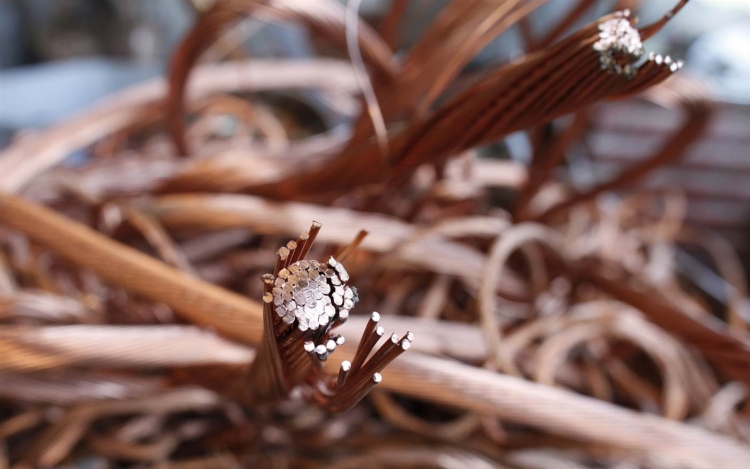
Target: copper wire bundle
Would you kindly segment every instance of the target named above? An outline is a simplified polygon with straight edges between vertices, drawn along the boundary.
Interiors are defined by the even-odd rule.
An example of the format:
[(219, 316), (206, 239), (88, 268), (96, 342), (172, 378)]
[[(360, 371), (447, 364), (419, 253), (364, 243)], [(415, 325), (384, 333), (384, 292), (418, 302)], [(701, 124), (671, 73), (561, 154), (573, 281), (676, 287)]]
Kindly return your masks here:
[(248, 387), (242, 390), (245, 400), (252, 405), (273, 404), (287, 397), (293, 389), (304, 383), (308, 389), (304, 392), (313, 403), (336, 413), (344, 411), (354, 406), (382, 379), (380, 373), (387, 365), (410, 347), (415, 336), (408, 332), (401, 341), (394, 333), (368, 361), (371, 351), (384, 333), (378, 313), (373, 313), (364, 331), (352, 361), (343, 361), (338, 376), (329, 376), (322, 371), (321, 365), (345, 340), (343, 336), (329, 332), (348, 320), (350, 311), (358, 300), (356, 289), (348, 285), (350, 277), (344, 265), (332, 257), (325, 263), (306, 259), (322, 225), (314, 221), (309, 231), (300, 233), (296, 240), (279, 249), (274, 273), (264, 275), (263, 314), (264, 334), (258, 354), (248, 374)]
[[(346, 149), (338, 156), (308, 169), (306, 165), (291, 173), (283, 172), (281, 181), (250, 186), (249, 190), (268, 196), (298, 197), (330, 193), (337, 194), (355, 185), (382, 183), (393, 179), (402, 180), (411, 175), (418, 166), (426, 163), (439, 164), (446, 159), (467, 150), (501, 138), (513, 132), (583, 108), (600, 100), (626, 97), (663, 81), (681, 68), (682, 64), (662, 55), (650, 54), (642, 61), (644, 52), (639, 31), (633, 26), (629, 11), (615, 13), (585, 27), (553, 46), (488, 74), (470, 87), (433, 111), (426, 119), (417, 119), (405, 130), (389, 135), (391, 154), (384, 157), (377, 142), (366, 142)], [(472, 122), (470, 131), (463, 131), (461, 123)], [(647, 30), (652, 35), (659, 28), (653, 27)]]
[[(704, 84), (678, 73), (680, 62), (646, 51), (642, 42), (658, 32), (686, 1), (652, 24), (639, 28), (634, 16), (639, 2), (617, 1), (618, 12), (595, 20), (590, 13), (599, 2), (578, 0), (542, 33), (531, 27), (541, 0), (453, 0), (444, 6), (413, 46), (391, 51), (411, 2), (393, 1), (379, 26), (358, 18), (354, 2), (283, 0), (221, 0), (203, 10), (175, 53), (167, 79), (142, 83), (79, 115), (38, 133), (22, 135), (0, 154), (0, 467), (269, 467), (612, 468), (739, 468), (750, 458), (750, 345), (746, 275), (730, 243), (691, 225), (688, 190), (641, 188), (639, 181), (676, 162), (707, 131), (717, 111)], [(598, 112), (616, 108), (619, 98), (683, 117), (678, 126), (659, 128), (664, 140), (611, 178), (580, 185), (569, 162), (601, 131)], [(307, 29), (322, 57), (300, 60), (251, 58), (216, 64), (232, 44), (244, 42), (242, 21), (294, 23)], [(527, 54), (506, 63), (465, 69), (481, 49), (511, 27), (519, 31)], [(530, 164), (480, 156), (479, 147), (523, 129), (533, 150)], [(308, 117), (311, 94), (345, 126)], [(79, 148), (91, 158), (78, 166), (58, 165)], [(409, 333), (389, 335), (381, 323)], [(698, 260), (682, 263), (686, 251)], [(480, 151), (498, 156), (495, 146)]]

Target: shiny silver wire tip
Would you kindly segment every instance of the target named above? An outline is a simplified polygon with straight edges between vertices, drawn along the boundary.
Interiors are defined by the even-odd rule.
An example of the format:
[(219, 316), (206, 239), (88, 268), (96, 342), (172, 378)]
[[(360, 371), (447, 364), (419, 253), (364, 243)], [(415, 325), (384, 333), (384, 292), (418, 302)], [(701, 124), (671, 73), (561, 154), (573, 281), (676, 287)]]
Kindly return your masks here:
[(343, 263), (331, 256), (325, 263), (306, 258), (321, 227), (320, 223), (313, 222), (310, 230), (299, 234), (296, 241), (290, 241), (278, 250), (274, 273), (262, 276), (264, 287), (264, 323), (267, 330), (251, 372), (251, 383), (258, 388), (250, 392), (255, 403), (283, 400), (296, 386), (306, 386), (304, 393), (314, 403), (333, 412), (342, 412), (359, 402), (382, 378), (380, 371), (409, 347), (414, 338), (410, 331), (402, 338), (393, 333), (376, 351), (375, 346), (385, 334), (385, 330), (379, 323), (382, 317), (376, 311), (371, 314), (352, 360), (342, 362), (337, 376), (328, 376), (321, 365), (346, 341), (342, 335), (330, 333), (332, 329), (346, 320), (358, 299), (357, 289), (349, 284), (351, 277)]

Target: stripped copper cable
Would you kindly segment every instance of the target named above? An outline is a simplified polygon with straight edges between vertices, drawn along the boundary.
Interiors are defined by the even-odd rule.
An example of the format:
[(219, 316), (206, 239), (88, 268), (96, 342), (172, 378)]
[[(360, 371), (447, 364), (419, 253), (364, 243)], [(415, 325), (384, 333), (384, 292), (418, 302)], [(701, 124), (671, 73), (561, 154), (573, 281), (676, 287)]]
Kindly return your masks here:
[(249, 386), (243, 398), (249, 405), (274, 404), (286, 398), (295, 387), (304, 386), (303, 393), (315, 404), (333, 412), (344, 411), (357, 403), (382, 379), (379, 373), (391, 362), (410, 347), (414, 335), (410, 332), (400, 339), (396, 333), (368, 359), (369, 354), (386, 331), (379, 325), (380, 315), (374, 312), (366, 327), (353, 360), (343, 362), (338, 376), (330, 376), (323, 371), (322, 365), (345, 340), (343, 336), (331, 333), (331, 329), (345, 322), (358, 299), (356, 288), (348, 284), (350, 277), (344, 265), (331, 256), (327, 262), (305, 259), (322, 225), (314, 221), (309, 232), (299, 234), (298, 241), (291, 241), (277, 252), (277, 262), (273, 274), (263, 274), (264, 337), (248, 377)]
[[(271, 196), (295, 194), (328, 194), (332, 197), (358, 184), (407, 181), (420, 165), (439, 163), (466, 151), (498, 140), (510, 134), (585, 108), (599, 101), (624, 98), (663, 81), (679, 69), (682, 63), (658, 56), (644, 56), (643, 38), (656, 33), (662, 23), (640, 31), (634, 26), (635, 20), (627, 9), (605, 16), (573, 33), (550, 47), (486, 74), (471, 86), (449, 98), (424, 119), (418, 119), (389, 138), (393, 149), (387, 163), (383, 164), (379, 148), (373, 142), (344, 152), (324, 163), (297, 172), (285, 173), (283, 181), (269, 181), (253, 186), (253, 192)], [(467, 121), (473, 124), (465, 130), (461, 125)]]

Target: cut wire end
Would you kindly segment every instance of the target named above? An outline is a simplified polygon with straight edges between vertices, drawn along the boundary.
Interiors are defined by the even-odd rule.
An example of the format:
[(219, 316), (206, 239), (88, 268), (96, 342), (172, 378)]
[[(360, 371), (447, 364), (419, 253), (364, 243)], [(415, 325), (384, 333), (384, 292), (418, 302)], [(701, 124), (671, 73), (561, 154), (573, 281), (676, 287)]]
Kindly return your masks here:
[(599, 39), (593, 46), (594, 50), (598, 52), (601, 66), (604, 70), (630, 78), (634, 75), (636, 70), (634, 64), (644, 54), (644, 48), (638, 30), (633, 27), (630, 20), (624, 14), (623, 17), (614, 18), (599, 24)]
[(366, 326), (353, 360), (343, 362), (337, 376), (327, 376), (321, 366), (337, 348), (346, 342), (343, 336), (328, 332), (346, 320), (358, 299), (357, 289), (348, 285), (350, 275), (342, 263), (331, 256), (326, 263), (305, 259), (321, 227), (320, 223), (314, 222), (308, 232), (300, 233), (296, 241), (291, 241), (278, 250), (274, 273), (262, 276), (264, 287), (263, 304), (267, 332), (250, 374), (258, 379), (250, 381), (260, 389), (251, 393), (254, 403), (265, 401), (281, 401), (296, 386), (304, 384), (310, 387), (313, 402), (333, 412), (341, 412), (356, 404), (382, 379), (380, 371), (410, 346), (413, 336), (409, 331), (402, 339), (395, 333), (368, 358), (385, 331), (379, 324), (381, 314), (373, 312)]

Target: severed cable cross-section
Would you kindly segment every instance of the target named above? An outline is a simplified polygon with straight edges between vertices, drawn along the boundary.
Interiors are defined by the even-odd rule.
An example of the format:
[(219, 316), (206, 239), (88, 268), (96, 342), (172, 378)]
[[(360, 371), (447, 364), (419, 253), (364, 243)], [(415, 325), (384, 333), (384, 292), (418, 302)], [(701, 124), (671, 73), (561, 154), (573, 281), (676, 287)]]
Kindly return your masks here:
[(291, 241), (277, 252), (277, 262), (273, 273), (262, 276), (264, 284), (264, 338), (249, 374), (249, 386), (246, 390), (246, 401), (252, 405), (274, 404), (288, 397), (293, 389), (300, 387), (310, 402), (331, 412), (343, 412), (356, 404), (382, 379), (380, 372), (392, 361), (409, 348), (414, 338), (410, 331), (402, 337), (393, 334), (368, 358), (385, 331), (379, 324), (380, 314), (373, 313), (366, 327), (353, 360), (342, 362), (338, 376), (331, 376), (323, 371), (322, 364), (345, 340), (343, 336), (331, 333), (332, 329), (345, 322), (358, 299), (356, 288), (348, 284), (350, 277), (344, 265), (332, 257), (326, 262), (305, 259), (322, 225), (314, 221), (309, 231), (300, 234), (296, 241)]

